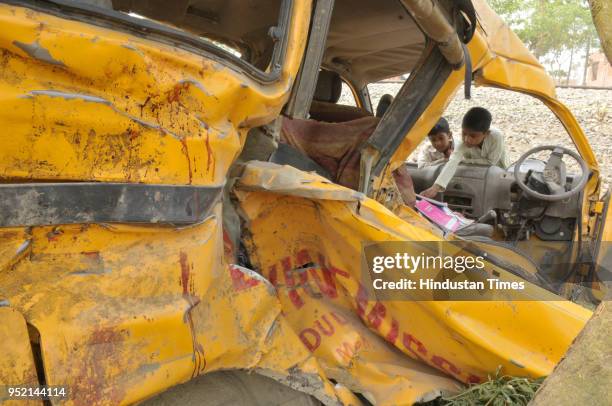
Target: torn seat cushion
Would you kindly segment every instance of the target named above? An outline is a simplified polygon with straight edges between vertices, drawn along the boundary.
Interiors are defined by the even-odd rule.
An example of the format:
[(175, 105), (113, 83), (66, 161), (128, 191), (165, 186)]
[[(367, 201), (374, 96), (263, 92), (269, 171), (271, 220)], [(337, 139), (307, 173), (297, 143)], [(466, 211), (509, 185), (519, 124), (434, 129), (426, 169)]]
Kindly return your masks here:
[(358, 189), (360, 172), (360, 150), (364, 143), (371, 135), (379, 122), (379, 118), (371, 116), (340, 123), (319, 122), (314, 120), (307, 120), (283, 118), (280, 142), (294, 148), (311, 159), (323, 168), (334, 182), (352, 189)]

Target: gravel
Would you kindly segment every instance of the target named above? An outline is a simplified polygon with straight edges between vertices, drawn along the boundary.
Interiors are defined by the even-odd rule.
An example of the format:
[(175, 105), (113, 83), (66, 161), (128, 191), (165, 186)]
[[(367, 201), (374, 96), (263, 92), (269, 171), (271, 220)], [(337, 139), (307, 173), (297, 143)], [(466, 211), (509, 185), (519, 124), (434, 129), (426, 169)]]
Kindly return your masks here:
[[(493, 116), (493, 125), (503, 132), (510, 158), (514, 161), (530, 148), (539, 145), (561, 145), (575, 149), (568, 134), (554, 114), (538, 99), (524, 94), (500, 89), (481, 87), (472, 87), (472, 100), (464, 100), (463, 89), (460, 89), (444, 115), (448, 119), (455, 136), (461, 136), (461, 118), (468, 109), (475, 106), (483, 106), (490, 110)], [(597, 157), (603, 177), (607, 184), (612, 184), (612, 90), (578, 89), (557, 88), (557, 96), (573, 112), (586, 135)], [(379, 83), (368, 86), (374, 108), (383, 94), (387, 93), (395, 95), (401, 86), (401, 83)], [(340, 103), (351, 104), (352, 96), (344, 91)]]

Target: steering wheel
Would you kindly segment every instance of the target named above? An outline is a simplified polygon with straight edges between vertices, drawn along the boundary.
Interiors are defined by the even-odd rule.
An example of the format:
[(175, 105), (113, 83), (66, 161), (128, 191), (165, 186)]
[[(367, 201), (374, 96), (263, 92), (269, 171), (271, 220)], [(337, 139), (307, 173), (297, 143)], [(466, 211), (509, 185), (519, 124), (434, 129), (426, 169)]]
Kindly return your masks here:
[[(529, 150), (519, 158), (514, 167), (514, 173), (515, 179), (519, 187), (530, 197), (550, 202), (561, 201), (566, 199), (580, 192), (586, 185), (589, 175), (589, 169), (585, 161), (575, 152), (565, 147), (546, 145), (533, 148)], [(520, 173), (520, 168), (523, 162), (530, 156), (536, 153), (545, 150), (552, 151), (542, 174), (534, 173), (532, 175), (536, 180), (547, 185), (552, 194), (546, 194), (540, 193), (530, 188), (526, 183)], [(566, 168), (562, 158), (566, 154), (574, 158), (579, 164), (581, 168), (581, 177), (570, 190), (566, 191)]]

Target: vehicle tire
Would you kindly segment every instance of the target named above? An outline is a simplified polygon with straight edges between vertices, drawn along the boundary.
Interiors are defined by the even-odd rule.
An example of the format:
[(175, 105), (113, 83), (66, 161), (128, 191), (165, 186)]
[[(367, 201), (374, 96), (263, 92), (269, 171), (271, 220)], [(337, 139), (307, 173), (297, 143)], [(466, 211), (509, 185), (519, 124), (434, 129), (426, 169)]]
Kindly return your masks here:
[(142, 403), (143, 406), (168, 406), (172, 405), (191, 406), (219, 406), (223, 405), (254, 406), (318, 406), (322, 404), (310, 395), (297, 391), (270, 378), (254, 373), (248, 373), (244, 371), (231, 370), (214, 372), (198, 377), (188, 382), (174, 387)]

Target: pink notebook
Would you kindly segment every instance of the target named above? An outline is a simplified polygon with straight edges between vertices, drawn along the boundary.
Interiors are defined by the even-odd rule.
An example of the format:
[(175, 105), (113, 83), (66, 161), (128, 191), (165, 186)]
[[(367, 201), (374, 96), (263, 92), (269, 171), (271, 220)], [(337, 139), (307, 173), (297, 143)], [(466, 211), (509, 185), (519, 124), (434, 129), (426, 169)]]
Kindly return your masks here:
[(445, 206), (438, 206), (424, 199), (418, 199), (415, 205), (416, 209), (430, 220), (442, 228), (452, 232), (453, 232), (470, 224), (474, 221), (465, 218), (457, 213), (452, 211)]

